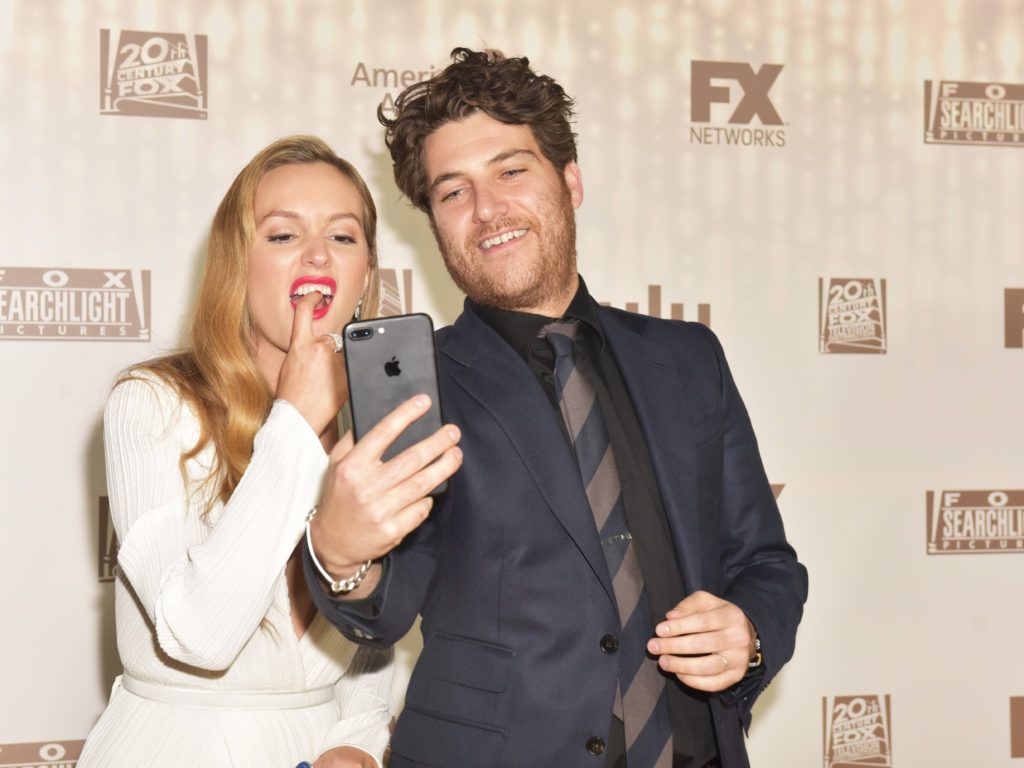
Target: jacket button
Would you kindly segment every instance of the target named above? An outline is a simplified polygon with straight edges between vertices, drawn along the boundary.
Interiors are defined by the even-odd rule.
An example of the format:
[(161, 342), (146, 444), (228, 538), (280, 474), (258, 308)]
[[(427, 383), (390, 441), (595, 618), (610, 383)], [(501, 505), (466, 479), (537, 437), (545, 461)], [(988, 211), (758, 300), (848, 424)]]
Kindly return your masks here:
[(613, 634), (605, 634), (600, 640), (600, 646), (603, 651), (608, 654), (615, 653), (619, 647), (619, 641)]
[(587, 740), (586, 747), (588, 752), (593, 755), (600, 755), (604, 753), (605, 749), (605, 741), (600, 737), (595, 736)]

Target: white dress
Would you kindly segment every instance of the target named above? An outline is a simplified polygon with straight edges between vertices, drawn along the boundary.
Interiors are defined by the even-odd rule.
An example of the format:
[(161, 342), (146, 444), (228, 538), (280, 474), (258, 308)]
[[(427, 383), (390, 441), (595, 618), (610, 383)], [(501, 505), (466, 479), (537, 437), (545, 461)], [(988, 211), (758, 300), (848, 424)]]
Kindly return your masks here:
[(360, 648), (344, 638), (318, 614), (301, 640), (294, 633), (284, 567), (304, 531), (305, 514), (317, 502), (328, 459), (316, 434), (292, 405), (278, 400), (255, 439), (252, 460), (227, 505), (217, 502), (206, 519), (199, 517), (207, 499), (193, 490), (208, 473), (213, 455), (212, 445), (185, 466), (190, 488), (184, 484), (178, 463), (182, 452), (195, 445), (199, 427), (196, 416), (171, 387), (154, 376), (117, 385), (107, 401), (104, 417), (107, 476), (112, 518), (120, 543), (115, 601), (118, 648), (125, 672), (114, 684), (109, 704), (87, 739), (78, 768), (233, 766), (290, 768), (335, 746), (350, 745), (367, 751), (381, 764), (391, 716), (391, 652)]

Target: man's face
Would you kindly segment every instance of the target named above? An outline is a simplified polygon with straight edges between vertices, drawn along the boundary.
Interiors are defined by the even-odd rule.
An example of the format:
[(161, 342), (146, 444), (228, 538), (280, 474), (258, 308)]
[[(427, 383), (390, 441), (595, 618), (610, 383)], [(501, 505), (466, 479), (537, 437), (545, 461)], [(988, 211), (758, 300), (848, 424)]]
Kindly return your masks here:
[(570, 162), (561, 173), (544, 157), (529, 126), (504, 124), (479, 111), (461, 121), (445, 123), (425, 140), (424, 153), (433, 230), (448, 270), (456, 284), (474, 301), (501, 308), (560, 317), (576, 290), (575, 229), (574, 209), (582, 203), (583, 192), (579, 168)]

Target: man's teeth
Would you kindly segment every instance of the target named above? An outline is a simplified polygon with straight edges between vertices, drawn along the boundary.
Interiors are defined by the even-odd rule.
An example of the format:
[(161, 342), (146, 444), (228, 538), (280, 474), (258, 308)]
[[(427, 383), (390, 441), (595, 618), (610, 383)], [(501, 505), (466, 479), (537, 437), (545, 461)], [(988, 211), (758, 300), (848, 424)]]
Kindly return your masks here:
[(318, 292), (323, 296), (325, 300), (330, 300), (333, 296), (333, 292), (328, 286), (319, 284), (310, 283), (306, 283), (299, 286), (292, 295), (292, 298), (299, 298), (313, 292)]
[(493, 247), (521, 237), (527, 233), (527, 229), (520, 229), (501, 234), (488, 239), (481, 243), (481, 249), (487, 250)]

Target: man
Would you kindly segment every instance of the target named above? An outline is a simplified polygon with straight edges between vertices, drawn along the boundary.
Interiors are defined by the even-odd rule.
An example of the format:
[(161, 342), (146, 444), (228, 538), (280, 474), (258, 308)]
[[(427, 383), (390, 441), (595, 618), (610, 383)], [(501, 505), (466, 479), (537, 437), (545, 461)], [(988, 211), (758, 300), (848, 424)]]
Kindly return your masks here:
[[(791, 655), (806, 593), (806, 573), (788, 544), (745, 410), (715, 336), (702, 325), (655, 319), (597, 306), (576, 271), (574, 211), (584, 198), (571, 121), (573, 102), (552, 79), (532, 73), (526, 59), (456, 48), (448, 69), (400, 95), (394, 120), (382, 118), (399, 188), (428, 216), (448, 271), (467, 297), (463, 315), (436, 336), (445, 417), (460, 428), (463, 464), (425, 522), (375, 566), (368, 581), (337, 600), (328, 595), (307, 557), (307, 578), (320, 611), (354, 641), (384, 646), (400, 639), (420, 612), (424, 643), (392, 741), (392, 768), (521, 766), (653, 768), (748, 765), (743, 739), (754, 700)], [(368, 523), (325, 498), (312, 542), (334, 580), (351, 575), (369, 550), (356, 551)]]

